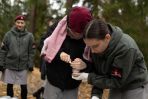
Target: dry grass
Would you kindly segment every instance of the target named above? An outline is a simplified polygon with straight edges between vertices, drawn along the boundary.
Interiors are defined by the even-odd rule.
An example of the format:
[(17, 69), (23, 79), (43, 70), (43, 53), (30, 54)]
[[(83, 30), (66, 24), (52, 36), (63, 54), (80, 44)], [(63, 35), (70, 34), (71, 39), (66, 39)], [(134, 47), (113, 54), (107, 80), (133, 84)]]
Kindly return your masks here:
[[(27, 99), (35, 99), (32, 95), (32, 93), (36, 91), (36, 90), (42, 86), (43, 82), (40, 78), (40, 73), (38, 69), (33, 69), (35, 70), (31, 73), (29, 73), (28, 78), (28, 94), (29, 92), (28, 97)], [(86, 83), (81, 83), (80, 87), (79, 88), (79, 94), (78, 98), (81, 99), (90, 99), (91, 88), (92, 86)], [(0, 96), (6, 96), (6, 84), (4, 84), (4, 83), (0, 81)], [(15, 85), (14, 88), (14, 92), (15, 96), (19, 97), (19, 99), (20, 99), (20, 87), (17, 85)], [(107, 98), (108, 96), (108, 90), (106, 90), (105, 89), (104, 94), (102, 99), (109, 99)]]
[[(86, 83), (81, 83), (80, 87), (79, 88), (79, 94), (78, 98), (81, 99), (90, 99), (90, 97), (92, 86)], [(103, 93), (103, 95), (102, 99), (108, 99), (108, 96), (109, 90), (105, 89)]]

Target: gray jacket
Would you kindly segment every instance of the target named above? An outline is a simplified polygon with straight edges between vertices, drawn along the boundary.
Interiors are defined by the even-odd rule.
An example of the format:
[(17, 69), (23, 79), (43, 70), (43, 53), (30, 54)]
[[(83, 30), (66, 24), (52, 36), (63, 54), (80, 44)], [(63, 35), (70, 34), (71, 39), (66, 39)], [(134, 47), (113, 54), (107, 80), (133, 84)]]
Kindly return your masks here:
[[(32, 68), (34, 64), (33, 63), (34, 56), (35, 52), (35, 47), (34, 38), (33, 34), (26, 31), (27, 30), (21, 31), (17, 30), (14, 26), (12, 29), (5, 34), (1, 47), (0, 53), (4, 53), (3, 54), (0, 58), (2, 58), (3, 55), (3, 59), (0, 59), (0, 60), (4, 60), (4, 65), (3, 63), (0, 63), (1, 64), (3, 64), (3, 67), (7, 69), (18, 70), (23, 70), (27, 69)], [(3, 61), (0, 61), (1, 62), (3, 62)]]
[(134, 40), (128, 35), (123, 33), (121, 29), (109, 25), (110, 29), (112, 30), (112, 34), (111, 36), (112, 38), (109, 45), (108, 49), (102, 55), (96, 54), (92, 54), (92, 60), (94, 63), (94, 65), (95, 71), (89, 74), (88, 78), (88, 82), (93, 85), (94, 85), (92, 92), (92, 95), (97, 95), (101, 98), (103, 90), (104, 89), (113, 89), (128, 90), (137, 88), (142, 86), (146, 83), (148, 82), (147, 69), (144, 59), (143, 55), (142, 54)]

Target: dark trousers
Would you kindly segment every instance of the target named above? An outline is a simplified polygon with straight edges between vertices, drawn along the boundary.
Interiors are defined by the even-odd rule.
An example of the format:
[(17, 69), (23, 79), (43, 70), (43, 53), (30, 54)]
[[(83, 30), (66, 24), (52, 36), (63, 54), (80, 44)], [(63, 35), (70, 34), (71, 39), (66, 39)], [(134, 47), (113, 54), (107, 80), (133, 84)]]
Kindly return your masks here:
[[(21, 85), (21, 99), (27, 99), (27, 85)], [(13, 97), (14, 95), (13, 88), (13, 84), (7, 84), (7, 95)]]

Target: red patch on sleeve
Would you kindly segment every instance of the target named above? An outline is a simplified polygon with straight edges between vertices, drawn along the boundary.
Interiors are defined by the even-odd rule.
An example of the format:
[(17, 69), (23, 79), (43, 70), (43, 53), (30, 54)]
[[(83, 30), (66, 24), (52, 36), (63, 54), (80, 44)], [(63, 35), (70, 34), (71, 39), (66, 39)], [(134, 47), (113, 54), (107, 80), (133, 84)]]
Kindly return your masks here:
[(121, 70), (117, 68), (113, 68), (111, 74), (111, 75), (115, 77), (120, 78), (122, 77), (121, 72)]

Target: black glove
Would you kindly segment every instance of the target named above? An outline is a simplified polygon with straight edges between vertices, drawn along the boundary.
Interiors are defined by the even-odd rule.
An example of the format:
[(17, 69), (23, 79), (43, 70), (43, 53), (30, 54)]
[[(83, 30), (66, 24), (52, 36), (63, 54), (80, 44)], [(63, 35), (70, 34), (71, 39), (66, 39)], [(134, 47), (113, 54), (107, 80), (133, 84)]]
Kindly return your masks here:
[(33, 71), (33, 67), (30, 67), (29, 70), (30, 71), (32, 72)]
[(3, 71), (6, 69), (4, 67), (0, 66), (0, 71), (4, 72)]

